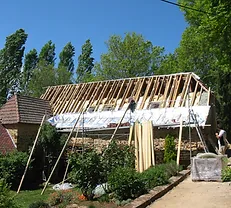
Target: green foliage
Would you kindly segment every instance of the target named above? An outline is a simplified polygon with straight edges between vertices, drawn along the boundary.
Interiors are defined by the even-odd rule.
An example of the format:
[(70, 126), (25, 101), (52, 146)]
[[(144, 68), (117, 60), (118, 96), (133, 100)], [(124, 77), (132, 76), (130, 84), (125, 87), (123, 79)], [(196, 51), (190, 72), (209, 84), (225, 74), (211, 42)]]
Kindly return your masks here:
[(164, 185), (168, 183), (171, 176), (175, 176), (181, 169), (176, 163), (177, 162), (171, 162), (169, 163), (163, 164), (152, 167), (151, 167), (143, 172), (142, 174), (142, 178), (144, 179), (146, 186), (147, 190), (152, 189), (157, 186)]
[(6, 182), (3, 178), (0, 178), (0, 208), (16, 208), (19, 206), (16, 206), (15, 202), (12, 196), (11, 196), (9, 188)]
[(114, 141), (112, 141), (108, 147), (108, 148), (103, 151), (102, 161), (103, 165), (104, 174), (105, 178), (105, 183), (107, 180), (107, 178), (110, 173), (116, 168), (121, 167), (125, 167), (134, 168), (135, 166), (135, 158), (134, 149), (132, 146), (130, 147), (126, 145), (119, 145)]
[(54, 68), (55, 62), (55, 44), (53, 44), (51, 40), (49, 41), (43, 46), (39, 55), (39, 62), (41, 62), (42, 61), (45, 66), (53, 66)]
[(157, 186), (163, 185), (168, 183), (169, 176), (168, 175), (164, 166), (160, 165), (154, 167), (152, 167), (146, 170), (142, 173), (142, 176), (145, 181), (146, 187), (147, 189), (151, 189)]
[(225, 182), (230, 182), (231, 180), (231, 168), (229, 167), (227, 167), (223, 169), (222, 172), (222, 181)]
[(20, 74), (22, 65), (22, 61), (25, 48), (24, 45), (27, 39), (27, 35), (23, 29), (19, 29), (14, 33), (5, 38), (7, 39), (6, 40), (4, 48), (0, 51), (0, 105), (4, 103), (5, 103), (8, 94), (13, 94), (18, 91), (20, 82)]
[(59, 68), (65, 68), (67, 72), (73, 73), (74, 69), (74, 62), (73, 57), (75, 54), (75, 49), (73, 45), (72, 46), (71, 42), (68, 42), (64, 47), (62, 51), (60, 52), (59, 57), (60, 61), (58, 67)]
[(57, 156), (62, 148), (65, 142), (65, 138), (60, 136), (62, 135), (58, 132), (57, 132), (56, 128), (48, 123), (46, 123), (42, 126), (41, 131), (41, 132), (39, 136), (38, 144), (42, 146), (45, 151), (49, 154), (52, 154), (53, 156)]
[(73, 201), (75, 197), (74, 198), (74, 193), (70, 190), (65, 190), (63, 191), (57, 191), (53, 193), (50, 195), (48, 200), (49, 204), (53, 207), (54, 206), (58, 208), (64, 208)]
[(131, 198), (135, 198), (146, 192), (144, 180), (140, 177), (140, 173), (136, 172), (136, 170), (132, 168), (124, 167), (118, 167), (110, 174), (108, 179), (108, 183), (111, 189), (119, 200), (125, 200)]
[(72, 82), (72, 72), (67, 70), (67, 67), (62, 66), (58, 66), (60, 67), (56, 69), (56, 85), (58, 85), (71, 84)]
[(77, 83), (91, 81), (93, 75), (92, 74), (92, 70), (94, 66), (94, 59), (92, 56), (91, 58), (93, 50), (92, 45), (90, 41), (90, 39), (88, 39), (82, 47), (82, 53), (78, 58), (78, 66), (76, 71), (77, 75)]
[(28, 94), (34, 97), (40, 97), (42, 93), (44, 93), (46, 89), (45, 87), (53, 85), (57, 84), (56, 83), (56, 72), (55, 68), (51, 65), (47, 65), (45, 62), (40, 60), (40, 61), (38, 64), (38, 65), (33, 71), (31, 79), (29, 83), (28, 90)]
[[(38, 163), (43, 166), (42, 168), (45, 172), (46, 175), (49, 175), (52, 168), (56, 161), (56, 159), (59, 155), (64, 144), (66, 140), (66, 139), (65, 135), (61, 135), (61, 133), (57, 132), (56, 128), (48, 123), (46, 123), (42, 126), (38, 141), (37, 150), (38, 151), (36, 155), (35, 156), (35, 163)], [(56, 180), (60, 178), (58, 178), (59, 166), (60, 168), (59, 163), (55, 170), (55, 171), (53, 175), (53, 179)], [(42, 149), (42, 151), (38, 150)]]
[(219, 116), (224, 122), (228, 136), (231, 132), (231, 122), (228, 110), (231, 106), (230, 97), (230, 86), (228, 86), (230, 79), (229, 75), (231, 71), (231, 61), (230, 57), (231, 51), (231, 44), (230, 40), (231, 28), (231, 24), (230, 20), (231, 16), (231, 5), (229, 1), (187, 0), (179, 0), (180, 3), (186, 6), (189, 6), (194, 9), (205, 11), (203, 12), (198, 12), (194, 10), (190, 10), (182, 7), (185, 17), (185, 18), (189, 25), (183, 34), (180, 46), (177, 50), (178, 57), (177, 59), (180, 70), (192, 71), (197, 73), (202, 79), (215, 93), (218, 99), (219, 105)]
[(176, 153), (175, 146), (174, 137), (169, 135), (167, 135), (165, 139), (164, 154), (164, 162), (167, 163), (173, 161), (177, 160), (176, 159)]
[(25, 167), (27, 162), (28, 157), (27, 153), (20, 152), (14, 151), (16, 152), (9, 153), (5, 155), (0, 155), (0, 178), (4, 178), (6, 180), (7, 184), (10, 184), (13, 189), (17, 188), (19, 184), (21, 178), (24, 172)]
[(97, 80), (102, 80), (124, 78), (141, 76), (152, 75), (156, 72), (155, 71), (160, 65), (162, 61), (163, 57), (164, 48), (156, 47), (158, 46), (153, 46), (151, 42), (144, 39), (142, 35), (139, 35), (135, 33), (127, 33), (123, 39), (121, 36), (114, 35), (110, 37), (106, 44), (108, 48), (108, 53), (101, 55), (101, 61), (95, 65), (95, 71)]
[(95, 189), (97, 185), (101, 183), (103, 179), (102, 172), (103, 172), (103, 168), (101, 162), (100, 156), (96, 151), (89, 149), (89, 150), (85, 152), (82, 154), (75, 154), (71, 156), (70, 164), (72, 169), (70, 173), (71, 178), (72, 182), (76, 184), (78, 188), (80, 188), (83, 194), (87, 199), (92, 200), (94, 196), (93, 190)]
[(49, 204), (43, 201), (36, 201), (38, 202), (34, 202), (29, 205), (29, 208), (50, 208)]
[(25, 57), (23, 70), (21, 78), (21, 87), (20, 85), (22, 92), (20, 93), (27, 95), (29, 94), (28, 90), (28, 86), (32, 76), (33, 72), (33, 70), (37, 67), (38, 61), (38, 57), (36, 49), (33, 49), (27, 53)]

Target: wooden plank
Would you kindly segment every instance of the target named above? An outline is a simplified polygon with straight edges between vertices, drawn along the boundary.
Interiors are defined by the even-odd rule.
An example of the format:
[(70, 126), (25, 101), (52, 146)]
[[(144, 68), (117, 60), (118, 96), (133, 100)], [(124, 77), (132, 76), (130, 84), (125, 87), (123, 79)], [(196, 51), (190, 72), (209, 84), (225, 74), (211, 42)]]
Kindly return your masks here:
[(143, 79), (140, 79), (140, 83), (139, 83), (137, 92), (135, 96), (135, 102), (139, 102), (137, 101), (139, 100), (141, 91), (145, 82), (145, 78), (141, 78)]
[(159, 88), (159, 90), (157, 96), (157, 102), (158, 100), (160, 97), (160, 96), (162, 89), (163, 86), (165, 81), (165, 76), (164, 76), (161, 82), (161, 84)]
[(187, 76), (185, 78), (184, 84), (181, 94), (181, 99), (179, 103), (179, 107), (180, 105), (182, 108), (183, 102), (185, 100), (183, 100), (187, 91), (188, 81), (191, 74), (187, 74)]
[(167, 87), (165, 88), (163, 102), (163, 107), (167, 106), (166, 105), (167, 98), (170, 86), (171, 86), (172, 79), (172, 75), (171, 74), (168, 80)]
[(147, 97), (149, 94), (152, 84), (154, 85), (153, 80), (154, 82), (154, 77), (152, 77), (149, 81), (146, 89), (144, 94), (142, 102), (139, 109), (142, 110), (146, 101)]
[(139, 149), (139, 172), (143, 172), (144, 168), (143, 152), (142, 139), (142, 129), (140, 124), (138, 124), (137, 133), (138, 137)]
[[(174, 93), (172, 98), (172, 102), (170, 107), (174, 107), (175, 105), (178, 93), (180, 84), (182, 79), (182, 74), (179, 74), (181, 75), (176, 77), (176, 84), (177, 82), (175, 89), (174, 88)], [(178, 77), (180, 78), (178, 80)]]
[(160, 81), (160, 77), (156, 78), (158, 79), (155, 79), (155, 81), (153, 89), (151, 92), (148, 106), (148, 108), (153, 100), (154, 95), (155, 96), (159, 86), (160, 82), (159, 79)]
[(93, 96), (92, 95), (90, 99), (89, 100), (89, 107), (87, 109), (88, 111), (89, 109), (92, 105), (95, 100), (94, 101), (96, 94), (97, 94), (101, 84), (101, 82), (98, 82), (96, 85), (92, 94)]
[(21, 186), (23, 182), (28, 169), (29, 165), (31, 161), (32, 156), (36, 145), (40, 134), (41, 129), (46, 117), (46, 115), (44, 115), (40, 124), (36, 137), (31, 150), (29, 157), (27, 161), (27, 163), (23, 174), (18, 188), (17, 193), (18, 194), (20, 192)]
[(189, 87), (191, 80), (192, 74), (190, 74), (187, 81), (187, 85), (185, 90), (184, 95), (181, 106), (182, 108), (185, 104), (185, 102), (189, 91)]
[(73, 111), (71, 112), (75, 113), (78, 112), (78, 108), (80, 104), (82, 97), (82, 96), (85, 92), (87, 85), (86, 83), (81, 83), (81, 88), (77, 90), (79, 91), (77, 95), (74, 103), (72, 107)]
[(131, 146), (133, 134), (134, 125), (131, 125), (130, 128), (129, 134), (128, 145)]
[(171, 86), (170, 89), (169, 97), (167, 98), (168, 102), (168, 105), (165, 107), (171, 107), (171, 105), (173, 101), (172, 98), (173, 100), (173, 96), (175, 89), (175, 88), (177, 84), (176, 75), (174, 75), (173, 81)]
[(178, 144), (177, 159), (177, 165), (179, 165), (180, 159), (180, 153), (181, 145), (182, 133), (183, 121), (181, 116), (180, 122), (179, 137)]
[(104, 86), (101, 92), (96, 105), (95, 111), (97, 111), (99, 108), (100, 104), (102, 104), (102, 100), (105, 96), (107, 92), (108, 95), (107, 90), (110, 85), (110, 81), (106, 81), (108, 82), (105, 82)]
[[(86, 88), (86, 93), (87, 91), (85, 98), (84, 96), (84, 100), (83, 100), (81, 105), (79, 109), (80, 109), (81, 112), (83, 109), (87, 109), (87, 107), (85, 105), (86, 102), (89, 101), (89, 97), (93, 96), (92, 95), (92, 92), (95, 87), (95, 83), (91, 83), (90, 85), (89, 83), (87, 90)], [(89, 103), (88, 104), (89, 106)]]
[(197, 91), (198, 87), (198, 81), (196, 81), (196, 85), (194, 90), (191, 102), (191, 106), (193, 106), (195, 101)]
[(71, 91), (71, 86), (70, 85), (66, 85), (63, 90), (63, 95), (60, 99), (60, 103), (57, 109), (58, 114), (62, 113), (65, 105), (66, 105), (67, 100), (67, 96), (68, 96), (70, 89)]
[(71, 105), (72, 105), (73, 101), (74, 98), (77, 92), (77, 85), (72, 85), (71, 90), (70, 90), (68, 95), (67, 98), (68, 101), (67, 104), (63, 110), (63, 113), (68, 113), (71, 111), (69, 110)]
[(75, 85), (72, 95), (71, 94), (70, 101), (72, 101), (68, 103), (67, 109), (69, 109), (66, 111), (71, 113), (74, 112), (74, 108), (76, 101), (76, 99), (78, 95), (80, 92), (81, 86), (83, 85), (77, 84), (79, 85)]
[(122, 92), (122, 90), (124, 86), (124, 85), (127, 80), (123, 80), (123, 82), (121, 86), (120, 87), (119, 91), (115, 100), (115, 107), (116, 107), (118, 99), (119, 99)]
[(130, 79), (132, 80), (129, 80), (129, 82), (126, 88), (123, 96), (121, 102), (119, 106), (119, 108), (120, 110), (123, 106), (125, 102), (126, 98), (128, 98), (128, 95), (130, 91), (133, 84), (134, 80)]
[(135, 162), (135, 167), (138, 172), (139, 170), (139, 150), (138, 135), (138, 129), (137, 131), (138, 126), (138, 122), (137, 120), (134, 124), (134, 133), (135, 147), (135, 159), (136, 157)]
[[(117, 81), (116, 83), (116, 81), (110, 81), (109, 86), (110, 89), (106, 98), (103, 104), (102, 110), (103, 108), (104, 110), (105, 105), (109, 104), (110, 106), (110, 100), (114, 97), (112, 97), (114, 93), (116, 86)], [(112, 86), (110, 88), (111, 83), (112, 82)]]
[(210, 104), (210, 100), (211, 92), (210, 86), (208, 92), (207, 106), (211, 105)]
[(153, 138), (154, 140), (153, 135), (153, 126), (151, 121), (149, 121), (150, 129), (150, 136), (151, 144), (150, 142), (151, 148), (151, 165), (154, 166), (155, 164), (155, 156), (154, 147), (154, 143)]

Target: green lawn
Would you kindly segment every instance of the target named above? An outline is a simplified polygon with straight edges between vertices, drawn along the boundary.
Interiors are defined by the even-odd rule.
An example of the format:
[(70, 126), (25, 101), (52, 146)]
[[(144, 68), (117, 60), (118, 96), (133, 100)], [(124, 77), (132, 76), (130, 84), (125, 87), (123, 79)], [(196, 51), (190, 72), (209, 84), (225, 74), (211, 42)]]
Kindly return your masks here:
[(50, 188), (47, 188), (43, 194), (42, 196), (41, 193), (42, 189), (32, 190), (27, 190), (23, 191), (23, 190), (19, 192), (19, 194), (13, 191), (11, 191), (12, 195), (15, 195), (15, 201), (17, 205), (21, 208), (28, 208), (31, 203), (39, 201), (46, 201), (48, 198), (50, 193), (54, 192), (55, 191)]

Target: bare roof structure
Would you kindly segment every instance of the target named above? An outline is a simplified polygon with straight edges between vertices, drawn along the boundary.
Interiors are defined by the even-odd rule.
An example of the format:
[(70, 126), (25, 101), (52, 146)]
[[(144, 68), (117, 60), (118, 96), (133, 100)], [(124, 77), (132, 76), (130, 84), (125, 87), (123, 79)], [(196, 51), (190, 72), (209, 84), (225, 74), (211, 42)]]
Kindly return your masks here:
[(192, 106), (209, 105), (213, 96), (209, 89), (201, 82), (199, 77), (193, 73), (177, 73), (179, 74), (162, 75), (156, 76), (132, 78), (113, 80), (85, 83), (54, 86), (49, 86), (41, 98), (49, 101), (53, 111), (54, 115), (66, 113), (76, 113), (84, 111), (89, 112), (100, 112), (106, 110), (121, 110), (125, 109), (129, 102), (129, 98), (133, 98), (137, 104), (136, 109), (141, 110), (156, 108), (184, 107), (188, 105)]

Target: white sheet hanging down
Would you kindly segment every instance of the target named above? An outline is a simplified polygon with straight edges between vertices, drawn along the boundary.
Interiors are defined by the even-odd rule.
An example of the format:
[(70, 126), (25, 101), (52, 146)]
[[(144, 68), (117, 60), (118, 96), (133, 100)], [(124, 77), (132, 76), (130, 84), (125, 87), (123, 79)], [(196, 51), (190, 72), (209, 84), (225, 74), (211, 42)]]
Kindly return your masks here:
[[(151, 120), (154, 126), (175, 126), (179, 125), (181, 116), (184, 124), (187, 125), (189, 122), (189, 108), (185, 107), (177, 107), (175, 108), (159, 108), (148, 110), (137, 110), (133, 113), (127, 112), (124, 118), (122, 124), (127, 122), (132, 123), (137, 120), (140, 122), (144, 121)], [(81, 116), (79, 121), (77, 125), (82, 127), (84, 121), (84, 128), (95, 129), (103, 128), (107, 128), (109, 124), (114, 123), (119, 123), (120, 120), (124, 113), (124, 109), (119, 111), (113, 111), (91, 112), (86, 112)], [(76, 121), (79, 116), (79, 113), (67, 113), (65, 114), (60, 114), (50, 118), (48, 121), (57, 128), (63, 129), (64, 128), (72, 128)], [(210, 106), (195, 106), (191, 108), (196, 116), (197, 121), (200, 126), (204, 126), (206, 124), (207, 118), (209, 114)], [(190, 116), (190, 123), (193, 124), (192, 116)]]

